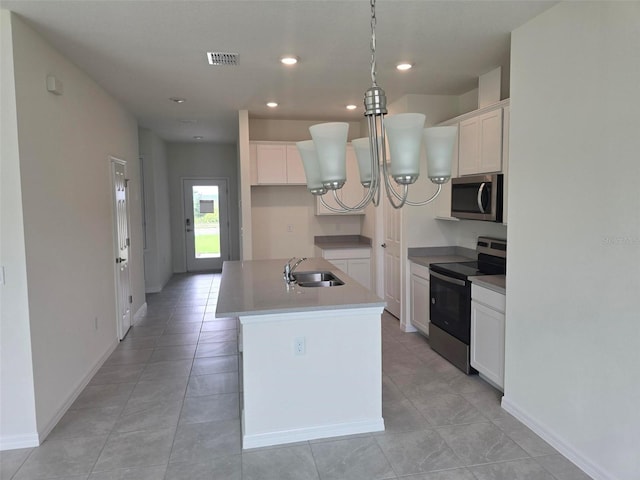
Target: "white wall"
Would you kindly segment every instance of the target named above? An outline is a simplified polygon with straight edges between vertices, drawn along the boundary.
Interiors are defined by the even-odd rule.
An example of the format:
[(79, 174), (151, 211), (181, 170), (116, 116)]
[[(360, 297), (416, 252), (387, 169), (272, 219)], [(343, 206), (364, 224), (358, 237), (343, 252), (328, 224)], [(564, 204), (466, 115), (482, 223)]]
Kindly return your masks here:
[[(129, 196), (131, 219), (130, 270), (134, 312), (145, 303), (144, 291), (137, 127), (135, 119), (93, 81), (50, 46), (18, 17), (12, 17), (19, 151), (33, 369), (36, 406), (37, 429), (40, 436), (46, 435), (98, 366), (116, 345), (116, 305), (110, 156), (126, 160), (130, 182)], [(48, 74), (54, 74), (64, 85), (64, 94), (59, 96), (46, 92), (45, 81)], [(97, 318), (98, 329), (93, 328)]]
[(640, 8), (639, 2), (563, 2), (512, 32), (510, 171), (506, 335), (505, 405), (596, 479), (629, 480), (640, 478), (640, 367), (640, 187), (640, 125), (638, 87), (640, 83)]
[(212, 177), (228, 179), (229, 197), (229, 215), (231, 239), (230, 245), (232, 261), (240, 258), (239, 216), (237, 148), (235, 144), (189, 143), (167, 143), (167, 154), (169, 169), (169, 184), (171, 212), (171, 239), (173, 266), (173, 272), (186, 272), (186, 259), (184, 238), (182, 178)]
[(455, 245), (475, 250), (478, 236), (486, 236), (496, 238), (507, 239), (507, 226), (500, 223), (495, 223), (482, 221), (466, 220), (462, 220), (458, 222), (454, 222), (453, 228), (455, 229)]
[(144, 213), (145, 219), (144, 226), (146, 233), (146, 243), (144, 251), (145, 281), (146, 292), (160, 292), (173, 273), (172, 262), (170, 213), (168, 166), (165, 142), (149, 129), (139, 128), (139, 145), (144, 175)]
[(13, 59), (13, 48), (10, 13), (0, 8), (0, 212), (0, 264), (4, 270), (5, 283), (0, 285), (0, 450), (32, 446), (38, 443), (35, 408), (35, 398), (29, 318), (28, 293), (24, 239), (22, 197), (20, 179), (20, 166)]

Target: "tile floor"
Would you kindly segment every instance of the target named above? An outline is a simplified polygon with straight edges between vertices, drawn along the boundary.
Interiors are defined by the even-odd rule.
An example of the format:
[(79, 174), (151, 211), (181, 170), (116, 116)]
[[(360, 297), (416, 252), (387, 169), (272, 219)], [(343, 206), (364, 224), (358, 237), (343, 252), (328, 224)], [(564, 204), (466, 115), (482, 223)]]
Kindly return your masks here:
[(382, 433), (335, 438), (246, 451), (241, 451), (237, 341), (235, 319), (214, 319), (220, 276), (215, 274), (175, 275), (161, 293), (147, 296), (148, 315), (136, 324), (39, 448), (1, 452), (0, 479), (136, 480), (271, 480), (339, 479), (348, 480), (402, 479), (421, 480), (586, 480), (590, 478), (500, 407), (499, 393), (476, 376), (465, 376), (435, 353), (421, 335), (400, 332), (397, 319), (383, 314), (383, 414), (387, 430)]

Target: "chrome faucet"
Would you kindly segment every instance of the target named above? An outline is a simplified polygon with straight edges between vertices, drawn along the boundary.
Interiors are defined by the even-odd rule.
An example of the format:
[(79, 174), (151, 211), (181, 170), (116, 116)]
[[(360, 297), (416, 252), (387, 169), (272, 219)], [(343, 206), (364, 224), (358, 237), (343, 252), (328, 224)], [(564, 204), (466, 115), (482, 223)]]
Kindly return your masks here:
[(293, 266), (291, 264), (292, 261), (296, 260), (296, 257), (291, 257), (285, 265), (283, 275), (284, 275), (284, 279), (287, 285), (295, 283), (295, 278), (292, 276), (296, 268), (304, 261), (308, 259), (305, 257), (297, 260)]

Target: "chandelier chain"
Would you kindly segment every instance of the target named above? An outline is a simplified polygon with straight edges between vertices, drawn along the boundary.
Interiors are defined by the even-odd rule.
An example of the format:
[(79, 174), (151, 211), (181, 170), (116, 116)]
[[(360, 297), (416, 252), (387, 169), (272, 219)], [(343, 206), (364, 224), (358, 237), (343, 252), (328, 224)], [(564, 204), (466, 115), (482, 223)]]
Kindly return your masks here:
[(371, 40), (370, 44), (371, 54), (371, 78), (373, 86), (377, 86), (376, 79), (376, 38), (375, 29), (377, 21), (375, 11), (375, 0), (370, 0), (371, 10)]

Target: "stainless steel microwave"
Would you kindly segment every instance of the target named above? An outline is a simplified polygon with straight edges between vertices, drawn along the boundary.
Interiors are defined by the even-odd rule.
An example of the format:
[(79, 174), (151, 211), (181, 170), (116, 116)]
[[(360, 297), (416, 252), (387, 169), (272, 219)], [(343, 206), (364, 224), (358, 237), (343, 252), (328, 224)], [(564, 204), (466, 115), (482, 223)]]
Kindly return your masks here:
[(503, 175), (499, 174), (490, 175), (471, 176), (452, 179), (451, 192), (451, 216), (456, 218), (498, 222), (502, 222), (503, 192)]

